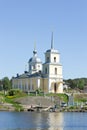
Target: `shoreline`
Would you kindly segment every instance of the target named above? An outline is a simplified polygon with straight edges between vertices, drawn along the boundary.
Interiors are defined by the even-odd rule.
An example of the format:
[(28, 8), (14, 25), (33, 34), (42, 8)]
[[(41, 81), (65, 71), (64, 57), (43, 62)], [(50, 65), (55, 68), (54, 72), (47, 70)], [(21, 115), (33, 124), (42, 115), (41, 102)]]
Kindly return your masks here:
[[(23, 109), (19, 109), (21, 108), (17, 109), (12, 105), (14, 104), (6, 103), (4, 104), (0, 104), (0, 111), (7, 111), (20, 112), (51, 112), (49, 113), (56, 112), (54, 113), (59, 112), (73, 112), (71, 113), (76, 112), (87, 112), (87, 110), (84, 108), (79, 108), (75, 109), (77, 108), (73, 109), (75, 108), (71, 109), (69, 107), (65, 107), (61, 108), (63, 107), (59, 108), (54, 108), (50, 106), (48, 107), (43, 108), (43, 107), (40, 108), (40, 106), (34, 107), (36, 106), (32, 107), (34, 106), (31, 107), (30, 105), (24, 105), (20, 104)], [(39, 109), (37, 109), (38, 107)]]

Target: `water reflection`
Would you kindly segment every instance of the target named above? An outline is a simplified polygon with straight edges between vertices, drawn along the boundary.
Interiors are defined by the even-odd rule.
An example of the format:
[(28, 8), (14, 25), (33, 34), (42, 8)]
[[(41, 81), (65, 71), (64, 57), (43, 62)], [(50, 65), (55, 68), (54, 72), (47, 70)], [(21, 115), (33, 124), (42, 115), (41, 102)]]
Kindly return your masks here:
[(48, 123), (49, 123), (50, 128), (47, 130), (54, 130), (54, 128), (58, 130), (63, 130), (62, 125), (63, 127), (63, 113), (49, 113)]
[(63, 130), (63, 126), (62, 128), (63, 124), (63, 113), (38, 113), (38, 114), (34, 123), (37, 128), (36, 129), (36, 130), (40, 130), (44, 129), (49, 130), (55, 130), (53, 129), (58, 130)]
[(63, 122), (63, 113), (51, 113), (47, 112), (39, 113), (32, 112), (34, 113), (30, 112), (19, 112), (21, 113), (15, 112), (0, 112), (0, 130), (2, 129), (3, 130), (55, 130), (53, 129), (58, 130), (63, 130), (62, 126)]
[(87, 130), (87, 113), (53, 113), (45, 112), (41, 113), (33, 112), (0, 112), (0, 130)]

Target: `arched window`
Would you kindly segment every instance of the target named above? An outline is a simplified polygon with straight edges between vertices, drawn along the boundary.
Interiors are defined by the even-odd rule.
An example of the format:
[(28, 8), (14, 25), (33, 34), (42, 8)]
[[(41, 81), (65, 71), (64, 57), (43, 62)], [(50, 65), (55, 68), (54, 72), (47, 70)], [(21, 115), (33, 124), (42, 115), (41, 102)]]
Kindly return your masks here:
[(55, 72), (53, 73), (57, 74), (57, 68), (55, 68)]
[(56, 62), (56, 57), (54, 57), (54, 62)]

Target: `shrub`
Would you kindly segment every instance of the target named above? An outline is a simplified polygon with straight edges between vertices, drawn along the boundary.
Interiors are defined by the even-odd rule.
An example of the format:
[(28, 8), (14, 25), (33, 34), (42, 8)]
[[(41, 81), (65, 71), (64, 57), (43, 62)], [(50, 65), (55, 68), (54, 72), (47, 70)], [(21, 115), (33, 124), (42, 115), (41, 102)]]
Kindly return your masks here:
[(21, 90), (16, 89), (12, 89), (8, 92), (8, 96), (13, 96), (18, 94), (21, 93)]
[(41, 89), (36, 89), (37, 94), (40, 94), (42, 92)]

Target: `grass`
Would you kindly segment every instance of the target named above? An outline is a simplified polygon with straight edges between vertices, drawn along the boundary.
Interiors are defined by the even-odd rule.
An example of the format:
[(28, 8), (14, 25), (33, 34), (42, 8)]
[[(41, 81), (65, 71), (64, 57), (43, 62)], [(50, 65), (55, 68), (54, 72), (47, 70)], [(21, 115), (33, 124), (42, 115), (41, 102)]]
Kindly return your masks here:
[(81, 94), (83, 93), (79, 94), (75, 94), (74, 97), (74, 101), (77, 102), (77, 101), (80, 102), (87, 102), (87, 94)]
[(23, 107), (18, 103), (14, 101), (16, 98), (27, 96), (27, 94), (22, 92), (22, 91), (19, 92), (12, 96), (9, 96), (7, 92), (7, 96), (6, 94), (5, 96), (3, 91), (1, 92), (0, 93), (0, 97), (2, 97), (3, 101), (3, 103), (8, 103), (12, 104), (16, 111), (23, 111)]
[(15, 109), (15, 111), (23, 111), (23, 107), (18, 103), (13, 100), (16, 98), (10, 98), (6, 96), (5, 98), (5, 102), (8, 103), (12, 104)]
[(75, 99), (75, 102), (78, 102), (76, 101), (80, 102), (87, 102), (87, 99), (83, 98), (77, 98), (79, 99)]
[[(8, 94), (5, 96), (3, 91), (0, 92), (0, 102), (7, 103), (9, 103), (13, 105), (16, 111), (23, 111), (23, 109), (21, 105), (22, 104), (20, 104), (16, 102), (15, 101), (16, 98), (24, 97), (29, 96), (34, 96), (35, 98), (36, 94), (34, 93), (27, 94), (21, 91), (17, 90), (17, 93), (16, 93), (12, 96), (13, 95), (9, 96)], [(45, 95), (49, 97), (53, 97), (57, 100), (55, 101), (58, 101), (58, 99), (62, 102), (66, 102), (67, 104), (68, 100), (68, 96), (65, 94), (60, 94), (50, 93)], [(75, 94), (74, 97), (74, 101), (79, 103), (83, 102), (87, 102), (87, 94)], [(36, 95), (38, 96), (43, 96), (44, 94), (43, 93), (39, 93), (39, 94)], [(73, 109), (72, 107), (71, 109)], [(85, 109), (87, 109), (86, 107)]]
[(60, 100), (64, 102), (68, 102), (68, 96), (65, 94), (60, 94), (50, 93), (45, 95), (48, 96), (59, 97)]
[(57, 94), (60, 98), (62, 100), (65, 102), (68, 102), (68, 96), (65, 94)]

